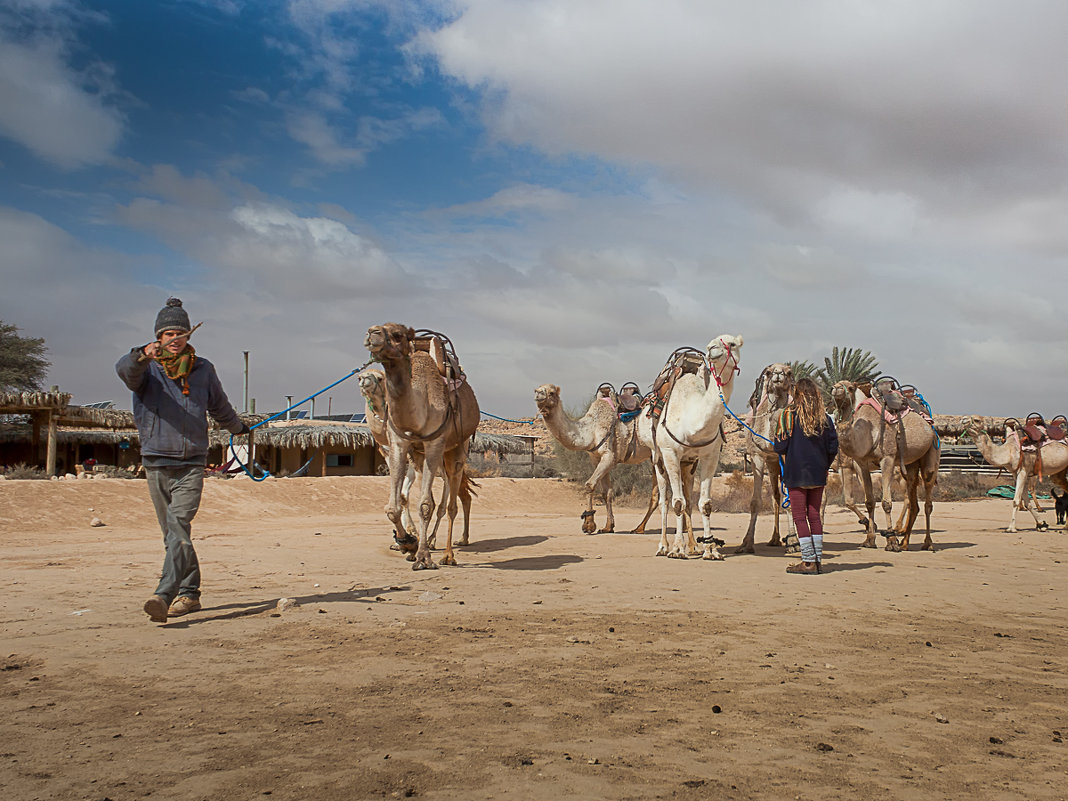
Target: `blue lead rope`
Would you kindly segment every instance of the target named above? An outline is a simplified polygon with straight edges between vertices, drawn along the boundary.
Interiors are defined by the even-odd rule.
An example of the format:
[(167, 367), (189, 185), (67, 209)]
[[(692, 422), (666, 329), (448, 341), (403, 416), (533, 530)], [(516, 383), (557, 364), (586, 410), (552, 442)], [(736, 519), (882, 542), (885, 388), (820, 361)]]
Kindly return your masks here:
[[(367, 367), (372, 361), (368, 361), (365, 365), (352, 371), (328, 386), (300, 401), (250, 427), (250, 432), (278, 418), (347, 380)], [(271, 476), (270, 472), (264, 469), (261, 477), (257, 478), (247, 466), (237, 456), (233, 446), (233, 434), (230, 435), (229, 446), (234, 458), (246, 474), (253, 480), (259, 482)]]
[(505, 422), (516, 423), (522, 423), (532, 425), (534, 424), (534, 419), (528, 420), (516, 420), (497, 416), (485, 411), (480, 410), (481, 415)]
[[(785, 467), (783, 455), (777, 454), (780, 467), (780, 487), (783, 499), (780, 505), (782, 509), (790, 509), (789, 491), (784, 482)], [(770, 444), (774, 444), (773, 440), (767, 438), (755, 431), (737, 416), (729, 407), (726, 402), (720, 389), (721, 400), (726, 411), (738, 422), (751, 433), (758, 438)]]

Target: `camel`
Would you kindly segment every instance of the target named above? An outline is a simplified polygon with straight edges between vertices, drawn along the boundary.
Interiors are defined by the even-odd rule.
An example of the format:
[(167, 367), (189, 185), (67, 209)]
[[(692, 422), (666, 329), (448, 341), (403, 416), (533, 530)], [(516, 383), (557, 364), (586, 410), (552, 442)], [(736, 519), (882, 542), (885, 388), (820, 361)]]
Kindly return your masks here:
[[(366, 419), (368, 427), (379, 451), (388, 464), (389, 434), (387, 423), (387, 403), (385, 389), (385, 373), (379, 369), (367, 368), (359, 373), (357, 378), (367, 409)], [(417, 531), (411, 519), (408, 501), (410, 486), (419, 484), (422, 467), (421, 460), (418, 464), (410, 457), (402, 490), (402, 518), (405, 534), (414, 540), (417, 536)], [(458, 544), (469, 545), (470, 510), (474, 494), (472, 487), (479, 486), (470, 478), (465, 465), (459, 492), (464, 521), (463, 532)], [(443, 503), (438, 505), (434, 527), (428, 539), (431, 548), (435, 546), (436, 534), (447, 507)], [(396, 543), (392, 547), (398, 550), (402, 532), (395, 532)], [(446, 476), (441, 476), (443, 483), (447, 484)]]
[[(1015, 490), (1012, 513), (1007, 532), (1016, 532), (1016, 516), (1018, 510), (1024, 509), (1031, 513), (1038, 530), (1048, 529), (1048, 524), (1040, 519), (1031, 505), (1028, 487), (1038, 472), (1038, 452), (1022, 450), (1018, 432), (1012, 431), (1000, 445), (993, 442), (986, 430), (981, 417), (966, 417), (961, 420), (964, 434), (971, 437), (988, 463), (1005, 469), (1014, 475)], [(1041, 468), (1055, 483), (1068, 490), (1066, 475), (1068, 468), (1068, 444), (1064, 441), (1047, 440), (1041, 446)]]
[[(639, 416), (639, 436), (642, 441), (651, 443), (659, 494), (662, 525), (657, 555), (683, 559), (688, 558), (684, 534), (683, 513), (687, 505), (684, 489), (685, 463), (696, 461), (700, 487), (698, 506), (704, 526), (704, 560), (723, 560), (711, 531), (711, 482), (717, 468), (723, 444), (722, 424), (738, 368), (738, 352), (743, 344), (742, 336), (722, 335), (710, 341), (704, 353), (682, 354), (681, 359), (699, 362), (695, 373), (676, 367), (680, 360), (678, 350), (661, 375), (665, 380), (662, 412), (657, 420), (645, 413)], [(674, 542), (669, 546), (667, 538), (667, 511), (669, 503), (676, 517)]]
[[(440, 472), (447, 478), (447, 489), (441, 503), (447, 503), (449, 518), (445, 550), (440, 564), (454, 565), (453, 532), (460, 486), (470, 443), (480, 421), (480, 410), (473, 390), (456, 364), (446, 371), (431, 354), (412, 347), (417, 333), (411, 328), (394, 322), (368, 328), (364, 344), (374, 359), (383, 365), (386, 379), (386, 420), (389, 431), (388, 463), (391, 481), (391, 491), (385, 512), (398, 531), (404, 531), (402, 519), (402, 492), (409, 456), (414, 453), (422, 458), (424, 467), (419, 484), (419, 532), (413, 558), (413, 570), (436, 568), (429, 549), (428, 528), (434, 511), (433, 480)], [(402, 540), (401, 546), (409, 555), (413, 546)]]
[(780, 535), (780, 517), (782, 498), (780, 461), (771, 444), (773, 438), (775, 421), (779, 413), (789, 405), (794, 383), (792, 368), (788, 364), (776, 363), (768, 366), (761, 372), (750, 400), (751, 414), (747, 424), (751, 430), (747, 433), (746, 442), (747, 451), (753, 466), (753, 492), (750, 504), (750, 520), (748, 529), (742, 543), (734, 550), (736, 554), (755, 553), (754, 543), (756, 523), (762, 503), (762, 490), (765, 473), (767, 474), (775, 504), (774, 531), (768, 546), (779, 546), (783, 544)]
[[(615, 464), (638, 464), (651, 458), (650, 448), (639, 441), (636, 430), (638, 422), (623, 423), (618, 418), (616, 410), (599, 392), (583, 417), (576, 419), (567, 414), (560, 401), (560, 388), (552, 384), (545, 384), (536, 388), (534, 394), (535, 403), (550, 432), (561, 445), (570, 450), (587, 452), (594, 471), (584, 485), (588, 498), (586, 511), (582, 515), (582, 531), (588, 534), (614, 532), (613, 493), (610, 474)], [(599, 493), (604, 497), (607, 517), (605, 526), (598, 532), (594, 518), (594, 496)], [(635, 533), (644, 531), (644, 519)]]
[[(926, 537), (922, 546), (922, 550), (934, 550), (930, 526), (933, 488), (936, 482), (940, 455), (938, 440), (932, 427), (920, 414), (899, 411), (893, 422), (886, 422), (879, 408), (852, 381), (838, 381), (831, 390), (839, 421), (837, 426), (840, 449), (846, 458), (853, 460), (861, 475), (868, 520), (864, 547), (876, 547), (875, 539), (878, 529), (874, 516), (875, 502), (872, 484), (871, 471), (881, 470), (882, 507), (887, 519), (886, 551), (908, 550), (911, 534), (919, 509), (917, 498), (919, 481), (923, 481), (925, 496)], [(895, 527), (891, 515), (892, 507), (891, 490), (895, 466), (900, 467), (906, 483), (908, 515), (903, 526), (900, 519)], [(843, 472), (843, 486), (850, 488), (847, 503), (851, 498), (851, 478)], [(895, 391), (881, 383), (888, 398)]]

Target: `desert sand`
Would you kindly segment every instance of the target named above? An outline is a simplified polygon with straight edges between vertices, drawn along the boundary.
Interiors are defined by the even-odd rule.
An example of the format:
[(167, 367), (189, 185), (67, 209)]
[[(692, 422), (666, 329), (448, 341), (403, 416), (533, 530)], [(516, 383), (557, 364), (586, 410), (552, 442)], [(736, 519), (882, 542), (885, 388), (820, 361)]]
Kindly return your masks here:
[[(164, 549), (143, 481), (0, 481), (1, 788), (8, 799), (462, 799), (1064, 799), (1068, 793), (1068, 657), (1065, 568), (1068, 540), (1064, 531), (1005, 533), (1009, 501), (938, 502), (934, 515), (936, 552), (865, 550), (855, 518), (832, 505), (827, 518), (826, 573), (817, 577), (786, 575), (787, 556), (766, 546), (771, 520), (758, 526), (758, 553), (717, 562), (655, 558), (659, 519), (648, 534), (580, 534), (581, 496), (560, 480), (484, 479), (474, 510), (471, 545), (457, 550), (458, 567), (416, 572), (389, 544), (383, 477), (209, 481), (194, 535), (203, 570), (203, 611), (156, 626), (140, 610), (155, 584)], [(749, 516), (716, 513), (713, 526), (730, 547), (741, 541)], [(617, 513), (619, 528), (635, 525), (643, 510), (626, 507)]]

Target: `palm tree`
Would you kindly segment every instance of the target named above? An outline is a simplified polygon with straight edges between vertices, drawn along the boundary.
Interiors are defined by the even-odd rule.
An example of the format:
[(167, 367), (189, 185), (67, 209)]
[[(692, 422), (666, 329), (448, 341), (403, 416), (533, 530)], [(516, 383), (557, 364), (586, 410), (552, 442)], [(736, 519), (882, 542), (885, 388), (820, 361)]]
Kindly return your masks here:
[(791, 368), (794, 380), (796, 381), (802, 378), (809, 378), (817, 381), (818, 368), (808, 360), (802, 361), (792, 361), (787, 364)]
[(858, 348), (846, 348), (840, 349), (835, 345), (830, 358), (824, 357), (825, 366), (816, 370), (816, 378), (828, 394), (834, 384), (841, 380), (860, 382), (871, 380), (878, 374), (878, 360), (868, 351), (862, 351)]

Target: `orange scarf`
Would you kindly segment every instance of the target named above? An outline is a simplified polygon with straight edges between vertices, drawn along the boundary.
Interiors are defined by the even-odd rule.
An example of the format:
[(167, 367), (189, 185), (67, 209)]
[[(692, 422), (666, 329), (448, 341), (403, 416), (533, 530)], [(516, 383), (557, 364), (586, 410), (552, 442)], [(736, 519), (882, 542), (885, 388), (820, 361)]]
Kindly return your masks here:
[(189, 395), (189, 386), (188, 377), (195, 363), (196, 358), (195, 351), (192, 345), (188, 344), (179, 354), (172, 354), (164, 350), (155, 359), (164, 370), (168, 377), (179, 382), (183, 395)]

